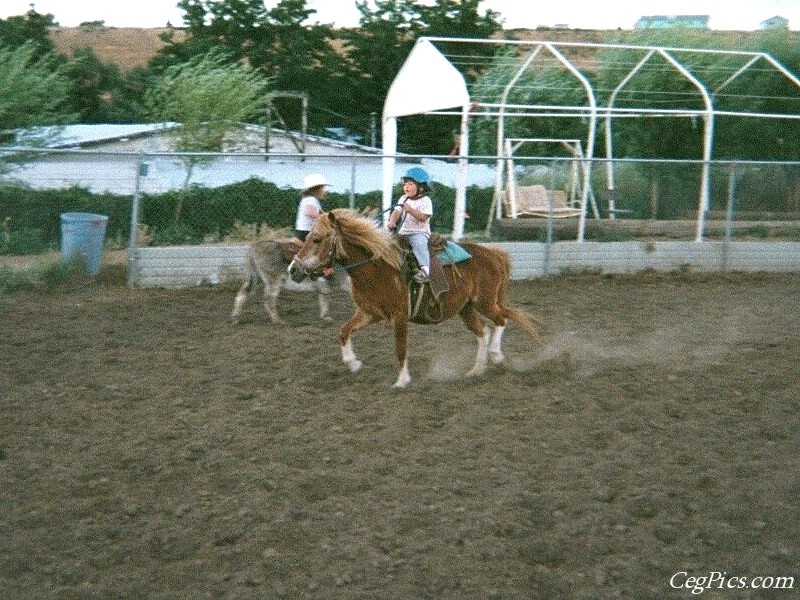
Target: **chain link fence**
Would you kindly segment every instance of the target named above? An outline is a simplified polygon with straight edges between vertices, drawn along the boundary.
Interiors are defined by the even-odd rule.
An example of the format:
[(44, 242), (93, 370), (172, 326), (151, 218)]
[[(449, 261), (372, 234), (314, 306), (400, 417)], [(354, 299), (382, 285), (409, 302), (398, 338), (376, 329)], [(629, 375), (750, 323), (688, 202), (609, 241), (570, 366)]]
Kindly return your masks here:
[[(10, 149), (5, 152), (5, 168), (0, 184), (1, 254), (25, 254), (59, 250), (59, 214), (85, 211), (109, 216), (105, 244), (119, 249), (154, 246), (245, 243), (275, 229), (291, 234), (303, 176), (317, 171), (332, 183), (323, 202), (325, 208), (346, 207), (379, 213), (383, 208), (382, 155), (342, 151), (324, 155), (131, 153), (78, 150), (23, 151)], [(472, 157), (466, 172), (466, 236), (489, 241), (618, 241), (643, 238), (691, 240), (720, 239), (800, 239), (800, 162), (715, 162), (706, 165), (699, 161), (583, 160), (559, 157), (535, 158), (514, 157), (513, 162), (492, 157)], [(395, 168), (393, 198), (400, 194), (399, 178), (407, 167), (415, 165), (428, 169), (433, 179), (434, 229), (445, 235), (453, 231), (456, 189), (461, 173), (457, 162), (447, 157), (399, 156)], [(585, 223), (579, 216), (585, 203)]]

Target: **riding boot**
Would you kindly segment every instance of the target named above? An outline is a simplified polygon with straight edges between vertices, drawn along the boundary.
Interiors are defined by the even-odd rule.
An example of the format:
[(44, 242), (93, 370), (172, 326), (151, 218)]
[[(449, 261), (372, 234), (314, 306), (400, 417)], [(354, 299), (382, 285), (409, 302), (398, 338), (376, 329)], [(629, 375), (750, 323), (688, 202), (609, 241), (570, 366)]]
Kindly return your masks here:
[(429, 275), (425, 272), (424, 268), (420, 268), (413, 276), (415, 282), (421, 284), (428, 283), (430, 279)]

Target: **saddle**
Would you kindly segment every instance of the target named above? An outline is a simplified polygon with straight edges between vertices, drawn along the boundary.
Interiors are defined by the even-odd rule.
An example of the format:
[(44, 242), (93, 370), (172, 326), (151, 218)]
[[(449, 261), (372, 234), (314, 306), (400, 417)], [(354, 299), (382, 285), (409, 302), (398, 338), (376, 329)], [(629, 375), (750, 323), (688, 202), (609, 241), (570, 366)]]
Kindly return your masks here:
[[(432, 234), (429, 239), (429, 249), (431, 264), (430, 263), (429, 285), (437, 301), (439, 296), (450, 288), (444, 275), (442, 264), (437, 255), (444, 247), (444, 239), (438, 234)], [(410, 288), (422, 287), (426, 285), (416, 282), (413, 277), (415, 272), (419, 270), (419, 266), (408, 241), (405, 237), (399, 236), (398, 242), (404, 254), (405, 279)]]
[(400, 237), (398, 241), (405, 254), (405, 279), (409, 288), (411, 311), (409, 320), (415, 323), (424, 324), (434, 324), (443, 321), (443, 316), (440, 301), (441, 294), (449, 290), (449, 284), (445, 276), (443, 265), (451, 265), (472, 258), (462, 247), (451, 241), (447, 240), (437, 233), (432, 233), (429, 239), (430, 265), (430, 275), (428, 283), (419, 283), (415, 281), (413, 275), (418, 270), (419, 266), (408, 242), (405, 238)]

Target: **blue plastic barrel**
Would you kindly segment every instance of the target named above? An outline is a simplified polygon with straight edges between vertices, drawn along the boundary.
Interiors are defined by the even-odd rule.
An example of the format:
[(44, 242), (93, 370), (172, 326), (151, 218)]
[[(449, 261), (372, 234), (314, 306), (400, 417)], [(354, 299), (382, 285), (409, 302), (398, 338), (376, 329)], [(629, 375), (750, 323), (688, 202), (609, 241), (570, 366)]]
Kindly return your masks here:
[(87, 275), (97, 275), (101, 269), (104, 240), (108, 217), (104, 215), (88, 213), (61, 213), (61, 257), (63, 261), (69, 261), (76, 257), (82, 257), (85, 271)]

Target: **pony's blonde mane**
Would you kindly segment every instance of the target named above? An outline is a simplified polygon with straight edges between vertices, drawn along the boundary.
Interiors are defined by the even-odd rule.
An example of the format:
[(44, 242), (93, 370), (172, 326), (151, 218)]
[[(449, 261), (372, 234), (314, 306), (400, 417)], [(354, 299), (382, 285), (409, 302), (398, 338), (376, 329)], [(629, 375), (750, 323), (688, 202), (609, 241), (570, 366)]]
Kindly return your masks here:
[[(383, 260), (395, 269), (401, 269), (401, 251), (395, 239), (389, 231), (380, 227), (375, 220), (351, 209), (339, 208), (330, 211), (332, 218), (318, 218), (316, 224), (328, 231), (320, 230), (320, 233), (330, 233), (335, 228), (351, 243), (365, 249), (373, 258)], [(337, 252), (342, 256), (346, 255), (340, 238), (338, 242)]]

